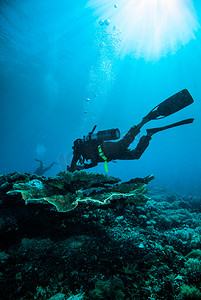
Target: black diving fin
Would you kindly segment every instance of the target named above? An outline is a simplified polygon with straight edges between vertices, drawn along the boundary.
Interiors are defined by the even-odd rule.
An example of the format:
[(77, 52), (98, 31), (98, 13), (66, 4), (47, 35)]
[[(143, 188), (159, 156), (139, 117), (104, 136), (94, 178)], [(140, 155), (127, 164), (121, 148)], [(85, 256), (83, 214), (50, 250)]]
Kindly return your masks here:
[(187, 89), (184, 89), (170, 97), (152, 109), (149, 113), (149, 114), (144, 117), (144, 119), (148, 119), (151, 120), (163, 118), (168, 116), (180, 110), (193, 103), (194, 101), (192, 97)]
[(147, 135), (151, 136), (152, 135), (160, 131), (168, 129), (174, 127), (187, 124), (193, 123), (194, 119), (193, 118), (187, 119), (171, 124), (166, 126), (155, 128), (145, 130), (147, 131)]

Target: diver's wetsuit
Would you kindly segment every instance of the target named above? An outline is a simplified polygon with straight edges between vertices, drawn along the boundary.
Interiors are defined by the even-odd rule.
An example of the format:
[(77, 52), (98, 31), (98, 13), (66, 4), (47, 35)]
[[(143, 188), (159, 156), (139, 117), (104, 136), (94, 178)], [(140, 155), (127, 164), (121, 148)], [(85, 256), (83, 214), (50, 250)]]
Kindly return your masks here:
[[(131, 150), (128, 149), (129, 145), (133, 142), (136, 136), (140, 131), (140, 127), (136, 126), (133, 126), (124, 137), (120, 140), (116, 142), (110, 142), (106, 141), (99, 143), (96, 141), (87, 141), (83, 142), (82, 146), (77, 149), (74, 149), (72, 162), (70, 167), (68, 167), (68, 170), (71, 171), (83, 169), (87, 169), (96, 166), (100, 162), (104, 161), (100, 156), (98, 150), (98, 145), (100, 145), (103, 152), (108, 162), (116, 159), (123, 160), (128, 160), (139, 159), (145, 150), (148, 146), (152, 136), (145, 135), (147, 136), (142, 136), (135, 149)], [(83, 162), (90, 159), (92, 161), (88, 164)], [(78, 160), (80, 164), (77, 165)]]
[(130, 146), (130, 145), (134, 140), (136, 136), (140, 131), (137, 126), (133, 126), (124, 137), (120, 140), (116, 142), (104, 142), (101, 146), (102, 149), (104, 153), (108, 160), (109, 161), (114, 160), (112, 159), (127, 160), (139, 159), (148, 146), (151, 139), (151, 137), (147, 135), (141, 137), (135, 149), (131, 150), (127, 148)]

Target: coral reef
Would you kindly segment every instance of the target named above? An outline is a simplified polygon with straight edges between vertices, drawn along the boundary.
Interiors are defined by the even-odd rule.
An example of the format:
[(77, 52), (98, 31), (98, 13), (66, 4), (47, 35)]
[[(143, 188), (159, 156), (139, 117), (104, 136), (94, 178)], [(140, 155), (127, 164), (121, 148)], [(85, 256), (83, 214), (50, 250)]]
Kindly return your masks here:
[[(127, 183), (116, 184), (121, 180), (119, 179), (99, 173), (95, 173), (83, 171), (78, 171), (73, 173), (69, 172), (60, 172), (56, 178), (48, 178), (45, 180), (34, 179), (24, 182), (18, 182), (13, 185), (13, 189), (7, 192), (7, 194), (15, 195), (17, 193), (21, 193), (22, 197), (25, 201), (26, 204), (31, 203), (45, 203), (45, 201), (55, 206), (58, 212), (67, 212), (73, 210), (81, 205), (99, 206), (110, 204), (113, 200), (129, 200), (134, 204), (141, 205), (145, 204), (148, 199), (143, 193), (145, 193), (148, 182), (153, 179), (153, 176), (149, 176), (144, 179), (133, 180)], [(87, 194), (93, 194), (93, 198), (85, 195), (84, 190), (88, 190)]]
[(1, 299), (13, 299), (20, 300), (35, 299), (68, 300), (107, 299), (129, 300), (138, 299), (166, 300), (201, 299), (201, 201), (200, 197), (183, 196), (152, 188), (148, 184), (153, 177), (138, 178), (122, 184), (119, 179), (96, 173), (76, 172), (74, 173), (61, 173), (55, 178), (38, 177), (34, 175), (13, 173), (0, 177), (0, 287)]

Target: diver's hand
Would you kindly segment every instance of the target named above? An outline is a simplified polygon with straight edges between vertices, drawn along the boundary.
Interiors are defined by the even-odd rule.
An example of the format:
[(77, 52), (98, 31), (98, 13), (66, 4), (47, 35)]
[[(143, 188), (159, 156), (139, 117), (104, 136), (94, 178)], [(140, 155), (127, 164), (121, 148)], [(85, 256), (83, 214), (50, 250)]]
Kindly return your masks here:
[(72, 166), (67, 165), (67, 171), (69, 172), (73, 172), (72, 168), (70, 167)]
[(85, 169), (84, 168), (84, 166), (80, 166), (76, 165), (73, 169), (71, 166), (67, 166), (67, 171), (69, 172), (73, 172), (77, 170), (78, 171)]
[(73, 169), (79, 171), (84, 169), (85, 167), (80, 165), (76, 165), (75, 169)]

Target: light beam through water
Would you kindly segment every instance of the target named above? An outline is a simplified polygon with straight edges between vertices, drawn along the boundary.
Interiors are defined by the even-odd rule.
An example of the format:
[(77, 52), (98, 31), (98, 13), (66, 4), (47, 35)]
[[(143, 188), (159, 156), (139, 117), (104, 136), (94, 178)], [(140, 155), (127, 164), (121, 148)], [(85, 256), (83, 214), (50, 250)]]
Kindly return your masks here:
[(88, 7), (93, 8), (95, 14), (98, 18), (98, 21), (106, 19), (110, 19), (110, 26), (117, 26), (122, 34), (121, 55), (131, 54), (138, 58), (142, 57), (146, 60), (158, 60), (161, 56), (165, 56), (169, 53), (174, 53), (182, 46), (188, 43), (191, 39), (195, 39), (195, 32), (200, 28), (192, 1), (193, 0), (122, 0), (117, 3), (106, 0), (89, 0)]

